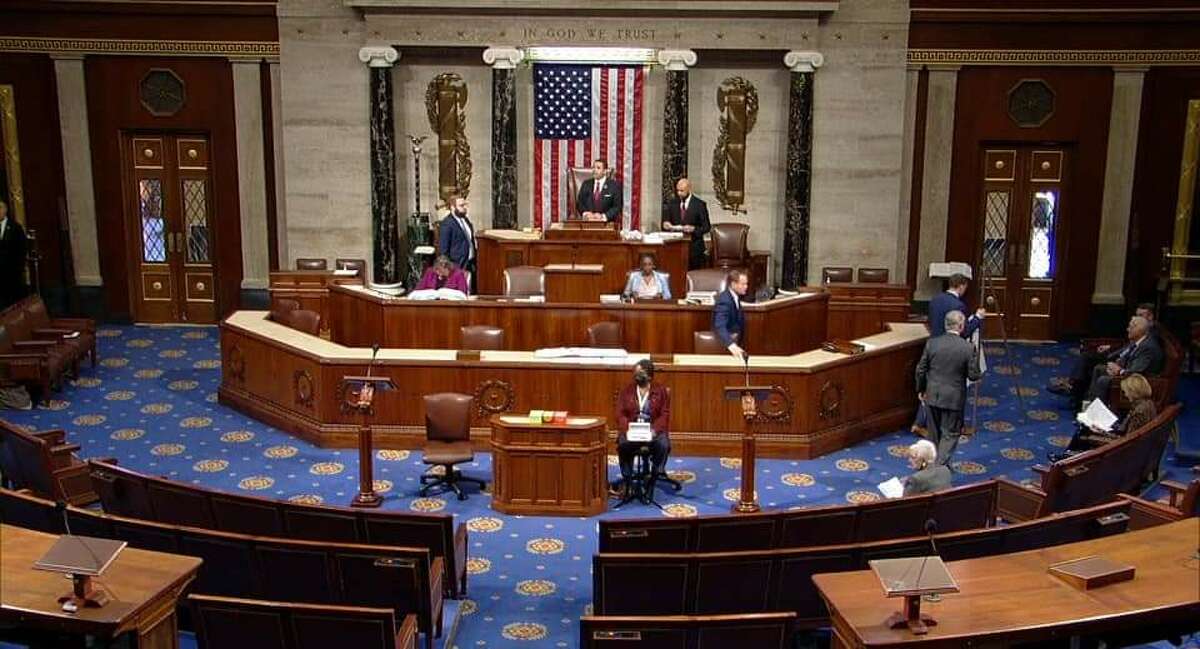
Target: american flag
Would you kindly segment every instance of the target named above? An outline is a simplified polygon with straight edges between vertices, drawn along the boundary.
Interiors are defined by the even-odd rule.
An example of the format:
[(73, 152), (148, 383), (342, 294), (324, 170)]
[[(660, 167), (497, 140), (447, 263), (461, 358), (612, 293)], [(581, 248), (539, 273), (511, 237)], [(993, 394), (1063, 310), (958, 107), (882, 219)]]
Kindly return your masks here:
[(567, 171), (573, 167), (590, 167), (595, 158), (604, 158), (624, 191), (622, 229), (641, 230), (640, 210), (643, 104), (645, 71), (643, 67), (618, 66), (596, 67), (582, 65), (534, 64), (534, 203), (533, 226), (540, 228), (565, 218), (568, 212), (568, 192)]

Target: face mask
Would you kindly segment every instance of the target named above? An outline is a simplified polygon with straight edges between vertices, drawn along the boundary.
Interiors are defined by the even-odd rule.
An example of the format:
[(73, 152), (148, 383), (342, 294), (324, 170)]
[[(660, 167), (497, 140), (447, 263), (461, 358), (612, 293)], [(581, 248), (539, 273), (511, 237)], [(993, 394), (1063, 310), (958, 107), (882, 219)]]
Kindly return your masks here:
[(647, 386), (650, 382), (650, 378), (647, 374), (639, 372), (634, 377), (635, 381), (639, 386), (643, 387)]

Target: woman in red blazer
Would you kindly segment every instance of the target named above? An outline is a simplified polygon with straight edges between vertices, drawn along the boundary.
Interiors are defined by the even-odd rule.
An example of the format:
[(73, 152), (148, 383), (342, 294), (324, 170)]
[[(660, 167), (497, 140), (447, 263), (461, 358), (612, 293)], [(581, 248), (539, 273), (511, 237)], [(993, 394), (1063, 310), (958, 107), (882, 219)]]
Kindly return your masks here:
[[(618, 441), (618, 457), (625, 490), (633, 473), (632, 463), (635, 453), (640, 447), (649, 445), (652, 470), (646, 493), (652, 493), (654, 486), (654, 476), (662, 470), (670, 450), (669, 432), (670, 412), (670, 395), (666, 387), (653, 383), (654, 365), (649, 359), (644, 359), (635, 364), (633, 379), (618, 395), (616, 413), (619, 434)], [(638, 421), (649, 422), (654, 435), (652, 442), (631, 442), (626, 439), (629, 423)]]

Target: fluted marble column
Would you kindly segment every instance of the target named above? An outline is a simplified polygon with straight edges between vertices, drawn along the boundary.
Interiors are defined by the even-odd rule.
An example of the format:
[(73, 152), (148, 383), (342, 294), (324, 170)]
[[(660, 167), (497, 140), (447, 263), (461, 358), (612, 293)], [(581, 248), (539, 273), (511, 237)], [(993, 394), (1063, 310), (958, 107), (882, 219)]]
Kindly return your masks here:
[(1092, 300), (1094, 304), (1124, 304), (1123, 284), (1124, 280), (1139, 126), (1144, 78), (1148, 68), (1139, 66), (1121, 66), (1114, 68), (1113, 90), (1104, 188), (1094, 289)]
[[(697, 63), (697, 54), (691, 50), (660, 50), (657, 55), (657, 61), (666, 68), (666, 94), (664, 100), (662, 165), (662, 196), (663, 210), (674, 195), (674, 186), (678, 179), (687, 175), (688, 147), (688, 69)], [(669, 216), (664, 212), (662, 218)]]
[(359, 59), (370, 67), (370, 168), (373, 245), (373, 281), (377, 283), (395, 283), (401, 280), (401, 265), (396, 200), (395, 145), (393, 117), (392, 67), (399, 58), (399, 53), (390, 46), (363, 47), (359, 51)]
[(791, 51), (784, 55), (784, 65), (790, 69), (789, 114), (785, 195), (785, 211), (783, 225), (783, 254), (780, 283), (781, 288), (790, 289), (807, 284), (807, 275), (811, 206), (813, 123), (813, 87), (815, 72), (824, 62), (822, 53), (807, 51)]
[(513, 229), (517, 227), (518, 202), (517, 175), (517, 126), (516, 67), (524, 58), (524, 52), (518, 48), (494, 47), (484, 50), (483, 59), (492, 69), (492, 195), (493, 209), (492, 228)]

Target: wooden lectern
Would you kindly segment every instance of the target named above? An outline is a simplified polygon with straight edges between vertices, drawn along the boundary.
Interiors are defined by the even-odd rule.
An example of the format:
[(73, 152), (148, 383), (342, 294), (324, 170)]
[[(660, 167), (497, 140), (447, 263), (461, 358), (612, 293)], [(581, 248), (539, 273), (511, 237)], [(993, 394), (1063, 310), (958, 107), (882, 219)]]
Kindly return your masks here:
[(921, 596), (960, 592), (958, 586), (939, 555), (890, 559), (871, 560), (867, 563), (879, 578), (886, 597), (904, 597), (903, 610), (894, 613), (884, 621), (884, 625), (892, 629), (906, 628), (915, 635), (925, 635), (929, 627), (938, 624), (934, 618), (920, 611)]
[(544, 231), (543, 235), (546, 240), (557, 241), (620, 241), (620, 236), (618, 223), (603, 221), (589, 221), (578, 219), (569, 219), (552, 225), (553, 226)]
[(344, 376), (341, 383), (341, 391), (343, 395), (342, 412), (358, 412), (362, 417), (359, 435), (359, 492), (349, 504), (353, 507), (373, 508), (381, 506), (382, 498), (375, 492), (373, 477), (373, 444), (370, 418), (374, 414), (373, 401), (376, 392), (392, 390), (396, 387), (389, 377), (371, 377), (369, 373), (365, 376)]
[(746, 386), (728, 386), (723, 389), (726, 400), (740, 400), (744, 424), (741, 452), (741, 477), (739, 501), (732, 508), (735, 513), (754, 513), (762, 510), (756, 499), (755, 484), (756, 437), (754, 427), (759, 418), (760, 406), (769, 401), (775, 401), (777, 396), (783, 396), (781, 388), (774, 386), (749, 386), (748, 365)]

